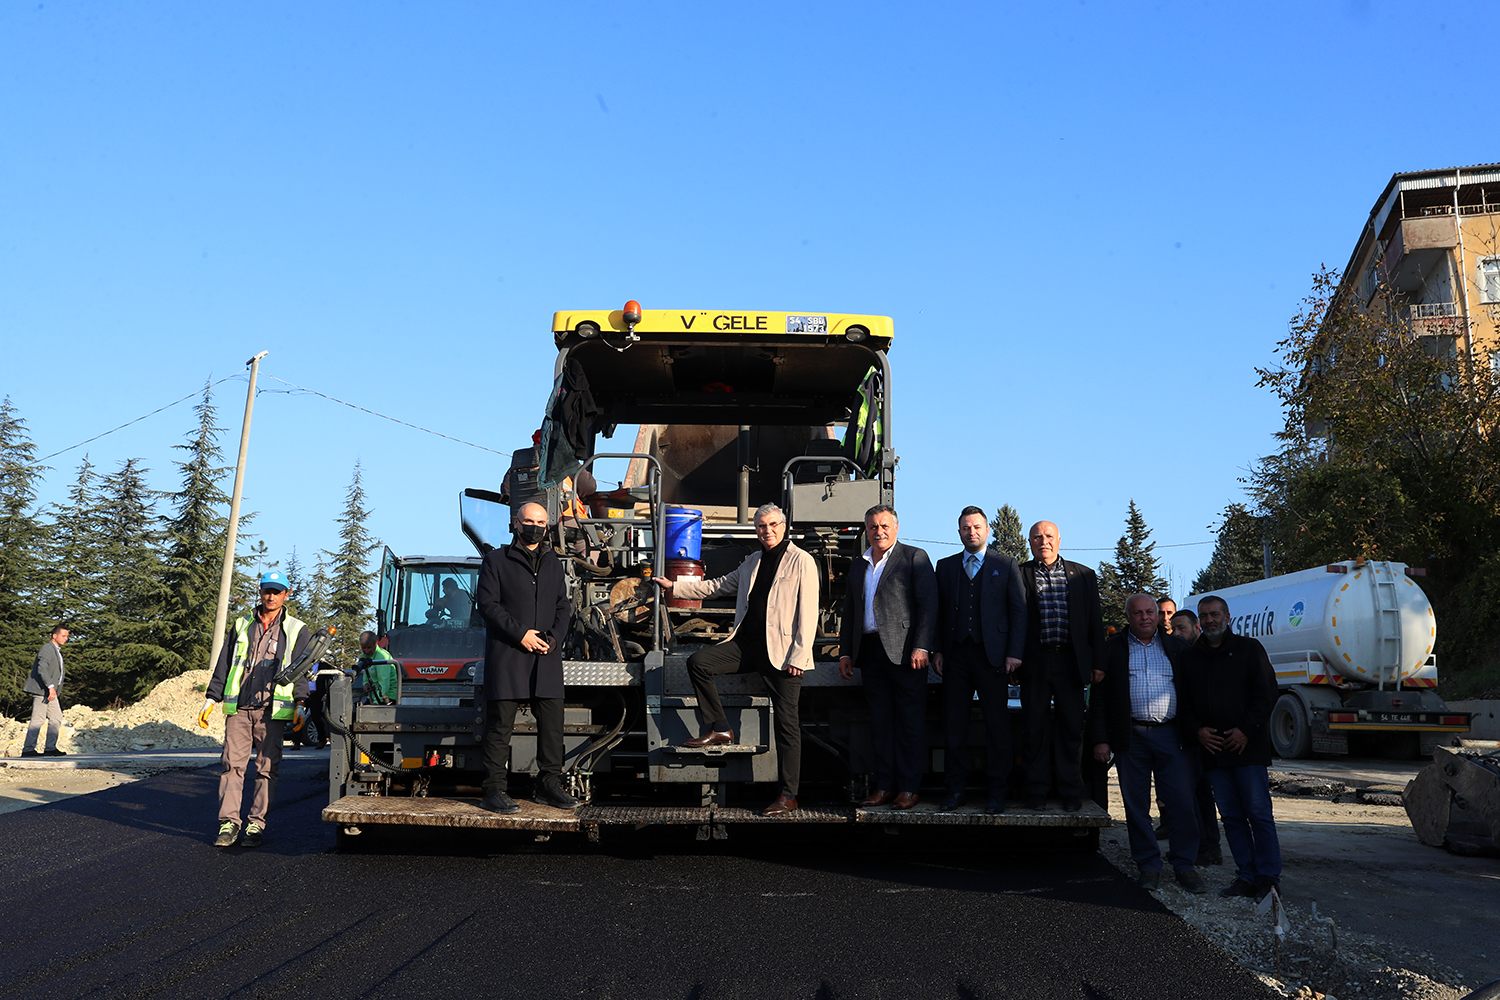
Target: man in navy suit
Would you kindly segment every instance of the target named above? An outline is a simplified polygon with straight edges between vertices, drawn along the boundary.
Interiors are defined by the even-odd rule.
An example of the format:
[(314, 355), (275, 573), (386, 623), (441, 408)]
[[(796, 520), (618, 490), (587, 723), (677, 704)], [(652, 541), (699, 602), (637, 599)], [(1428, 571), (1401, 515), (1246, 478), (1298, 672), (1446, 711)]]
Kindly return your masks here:
[(859, 804), (866, 806), (890, 805), (900, 810), (915, 806), (925, 765), (926, 742), (925, 723), (929, 653), (934, 647), (938, 600), (935, 574), (925, 550), (897, 543), (898, 523), (895, 509), (883, 504), (870, 508), (864, 519), (868, 550), (853, 562), (847, 583), (840, 639), (839, 673), (851, 680), (858, 665), (871, 712), (875, 791)]
[(991, 529), (983, 510), (971, 505), (960, 513), (957, 529), (965, 551), (940, 560), (936, 566), (939, 606), (938, 650), (933, 657), (935, 671), (942, 677), (946, 737), (945, 770), (947, 793), (941, 807), (944, 811), (962, 806), (971, 759), (966, 744), (974, 698), (977, 693), (985, 725), (989, 783), (987, 812), (1004, 813), (1013, 755), (1008, 703), (1010, 678), (1021, 665), (1026, 631), (1026, 595), (1016, 561), (985, 546)]

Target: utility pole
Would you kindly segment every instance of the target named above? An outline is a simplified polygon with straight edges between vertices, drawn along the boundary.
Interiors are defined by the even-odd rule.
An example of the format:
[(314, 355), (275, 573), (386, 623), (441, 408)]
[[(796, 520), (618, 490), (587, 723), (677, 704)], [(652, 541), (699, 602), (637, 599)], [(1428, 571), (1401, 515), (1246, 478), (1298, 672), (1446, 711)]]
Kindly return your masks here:
[(263, 350), (246, 362), (250, 369), (249, 383), (231, 502), (227, 534), (208, 669), (214, 669), (220, 656), (224, 640), (230, 592), (232, 587), (241, 499), (259, 363), (269, 352)]

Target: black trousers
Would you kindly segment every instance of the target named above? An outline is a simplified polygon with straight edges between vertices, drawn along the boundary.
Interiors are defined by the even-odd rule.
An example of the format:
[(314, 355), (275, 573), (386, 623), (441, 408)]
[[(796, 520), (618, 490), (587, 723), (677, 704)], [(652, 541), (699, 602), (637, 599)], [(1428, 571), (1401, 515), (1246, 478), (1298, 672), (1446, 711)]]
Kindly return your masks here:
[(688, 670), (704, 725), (715, 730), (726, 732), (731, 731), (714, 678), (721, 674), (759, 673), (767, 688), (771, 700), (775, 725), (775, 740), (782, 793), (795, 797), (799, 790), (801, 745), (799, 702), (802, 679), (773, 668), (764, 655), (756, 657), (733, 640), (700, 649), (689, 658)]
[(918, 793), (925, 768), (927, 672), (892, 662), (887, 656), (877, 633), (862, 637), (857, 664), (871, 712), (871, 735), (874, 756), (876, 789), (896, 793)]
[[(483, 786), (486, 792), (507, 790), (510, 742), (518, 709), (523, 702), (514, 700), (488, 700), (487, 705), (487, 720), (483, 748), (486, 776)], [(539, 771), (538, 781), (560, 776), (564, 757), (563, 723), (564, 699), (531, 699), (530, 704), (537, 723), (537, 760)]]
[[(1200, 850), (1219, 849), (1221, 844), (1216, 803), (1211, 783), (1202, 765), (1202, 755), (1200, 747), (1194, 746), (1190, 748), (1193, 760), (1193, 773), (1195, 781), (1194, 798), (1194, 811), (1198, 822)], [(1158, 792), (1156, 801), (1163, 828), (1170, 829), (1166, 819), (1167, 811)]]
[(966, 744), (974, 699), (977, 692), (984, 723), (988, 758), (989, 796), (1005, 800), (1014, 757), (1008, 708), (1009, 682), (1005, 668), (991, 666), (982, 644), (967, 640), (952, 647), (944, 659), (943, 692), (946, 739), (945, 776), (948, 793), (963, 792), (971, 767), (970, 754)]
[(1026, 727), (1026, 771), (1025, 790), (1027, 797), (1046, 797), (1055, 785), (1058, 796), (1083, 798), (1084, 792), (1081, 763), (1085, 710), (1084, 687), (1079, 678), (1076, 657), (1070, 647), (1059, 650), (1042, 650), (1041, 663), (1029, 663), (1024, 666), (1020, 687)]

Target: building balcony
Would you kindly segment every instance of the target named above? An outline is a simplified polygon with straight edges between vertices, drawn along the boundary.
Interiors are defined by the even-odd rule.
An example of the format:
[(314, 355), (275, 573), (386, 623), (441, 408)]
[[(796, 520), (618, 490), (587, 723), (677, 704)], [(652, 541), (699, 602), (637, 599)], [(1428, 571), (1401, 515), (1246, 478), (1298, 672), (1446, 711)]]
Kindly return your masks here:
[(1412, 320), (1448, 317), (1455, 317), (1459, 315), (1457, 302), (1437, 302), (1435, 303), (1426, 303), (1414, 304), (1407, 307), (1407, 317)]
[(1457, 219), (1452, 215), (1435, 215), (1403, 219), (1398, 222), (1392, 234), (1381, 264), (1381, 271), (1390, 287), (1397, 292), (1413, 292), (1420, 288), (1431, 271), (1446, 254), (1457, 246)]

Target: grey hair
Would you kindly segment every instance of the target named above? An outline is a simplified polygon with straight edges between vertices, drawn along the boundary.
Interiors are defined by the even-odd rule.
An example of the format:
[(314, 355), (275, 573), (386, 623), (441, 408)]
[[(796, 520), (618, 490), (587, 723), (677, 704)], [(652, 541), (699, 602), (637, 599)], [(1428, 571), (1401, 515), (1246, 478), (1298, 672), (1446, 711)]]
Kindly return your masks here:
[(878, 504), (868, 509), (864, 515), (864, 519), (867, 523), (872, 517), (882, 513), (889, 513), (893, 519), (899, 523), (899, 518), (894, 507), (888, 504)]
[(776, 503), (766, 503), (757, 508), (752, 518), (752, 522), (769, 515), (773, 513), (780, 514), (782, 523), (786, 523), (787, 519), (784, 511)]
[(1143, 598), (1150, 602), (1153, 612), (1159, 610), (1157, 601), (1152, 595), (1145, 593), (1136, 593), (1129, 596), (1125, 603), (1125, 608), (1128, 610), (1131, 604), (1138, 599)]

